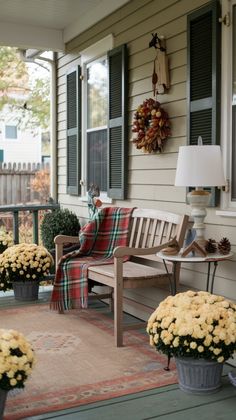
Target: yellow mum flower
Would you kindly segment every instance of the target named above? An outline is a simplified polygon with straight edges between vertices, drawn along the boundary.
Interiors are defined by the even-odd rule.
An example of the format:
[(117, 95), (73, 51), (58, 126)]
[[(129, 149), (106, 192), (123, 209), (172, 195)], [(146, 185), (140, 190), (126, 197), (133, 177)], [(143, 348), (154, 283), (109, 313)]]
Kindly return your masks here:
[(154, 337), (158, 332), (160, 337), (152, 340), (152, 344), (160, 346), (160, 351), (166, 354), (170, 354), (176, 356), (187, 354), (195, 358), (197, 349), (200, 357), (204, 357), (216, 360), (222, 357), (226, 361), (236, 350), (236, 305), (223, 297), (202, 291), (188, 291), (184, 293), (179, 293), (174, 296), (169, 296), (161, 302), (157, 308), (149, 318), (147, 331), (150, 336)]
[(190, 343), (190, 348), (192, 349), (196, 349), (197, 347), (197, 343), (193, 341), (191, 342)]
[(213, 352), (215, 355), (219, 355), (222, 351), (223, 350), (219, 348), (215, 348), (213, 351)]

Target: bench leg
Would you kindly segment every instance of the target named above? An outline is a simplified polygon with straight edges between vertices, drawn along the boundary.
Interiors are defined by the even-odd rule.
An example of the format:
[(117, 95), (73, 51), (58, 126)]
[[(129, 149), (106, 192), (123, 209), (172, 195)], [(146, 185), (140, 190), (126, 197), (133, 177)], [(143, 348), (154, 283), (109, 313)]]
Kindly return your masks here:
[(114, 297), (113, 288), (111, 291), (111, 296), (110, 296), (108, 301), (109, 303), (109, 308), (111, 312), (114, 312)]
[(123, 265), (122, 267), (123, 262), (121, 258), (115, 258), (114, 265), (115, 263), (115, 276), (114, 299), (114, 328), (115, 344), (118, 348), (123, 346)]

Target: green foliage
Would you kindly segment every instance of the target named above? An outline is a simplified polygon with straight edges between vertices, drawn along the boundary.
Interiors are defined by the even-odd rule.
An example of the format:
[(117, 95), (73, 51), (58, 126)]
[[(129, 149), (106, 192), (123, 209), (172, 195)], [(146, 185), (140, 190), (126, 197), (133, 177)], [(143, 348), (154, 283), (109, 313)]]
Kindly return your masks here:
[(67, 209), (56, 209), (51, 212), (44, 215), (40, 228), (41, 232), (41, 236), (44, 246), (49, 250), (55, 247), (54, 243), (54, 239), (56, 235), (62, 234), (66, 235), (77, 236), (80, 230), (80, 225), (79, 220), (75, 213), (72, 212)]
[[(29, 65), (22, 60), (16, 48), (6, 47), (0, 47), (0, 111), (2, 111), (5, 105), (8, 105), (10, 112), (14, 112), (15, 118), (18, 122), (18, 125), (21, 129), (39, 127), (43, 129), (48, 129), (50, 116), (50, 73), (46, 70), (44, 77), (39, 77), (38, 74), (33, 77), (29, 70)], [(35, 63), (36, 68), (38, 68), (37, 63)]]
[(26, 103), (26, 107), (21, 110), (21, 113), (24, 119), (22, 126), (26, 128), (30, 126), (31, 127), (37, 127), (39, 126), (44, 129), (48, 129), (50, 120), (50, 102), (49, 98), (50, 88), (50, 79), (41, 79), (37, 78), (31, 86), (29, 96)]
[(14, 91), (20, 89), (25, 91), (28, 83), (28, 74), (26, 65), (20, 58), (16, 48), (6, 47), (0, 47), (0, 108), (0, 112), (6, 103), (14, 105), (16, 101), (10, 94)]

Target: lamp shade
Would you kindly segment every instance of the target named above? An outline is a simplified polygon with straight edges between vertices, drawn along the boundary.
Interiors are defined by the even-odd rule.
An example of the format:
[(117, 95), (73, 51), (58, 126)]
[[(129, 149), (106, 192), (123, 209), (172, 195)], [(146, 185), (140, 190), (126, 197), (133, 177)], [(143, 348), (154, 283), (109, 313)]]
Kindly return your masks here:
[(181, 146), (179, 150), (176, 173), (175, 184), (177, 186), (202, 187), (221, 186), (226, 184), (224, 174), (220, 146), (214, 145), (198, 145), (194, 146)]

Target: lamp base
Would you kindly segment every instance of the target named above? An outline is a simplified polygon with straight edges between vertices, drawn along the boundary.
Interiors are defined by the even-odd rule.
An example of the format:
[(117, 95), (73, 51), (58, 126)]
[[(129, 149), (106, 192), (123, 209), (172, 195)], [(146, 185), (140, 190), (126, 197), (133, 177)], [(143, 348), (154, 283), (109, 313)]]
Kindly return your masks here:
[(189, 193), (188, 193), (187, 197), (190, 205), (191, 205), (191, 215), (194, 221), (193, 230), (194, 228), (196, 232), (196, 236), (194, 240), (202, 247), (204, 247), (206, 243), (205, 234), (205, 229), (204, 220), (207, 213), (206, 208), (209, 204), (211, 196), (211, 193), (207, 191), (200, 189), (196, 190), (194, 190)]

